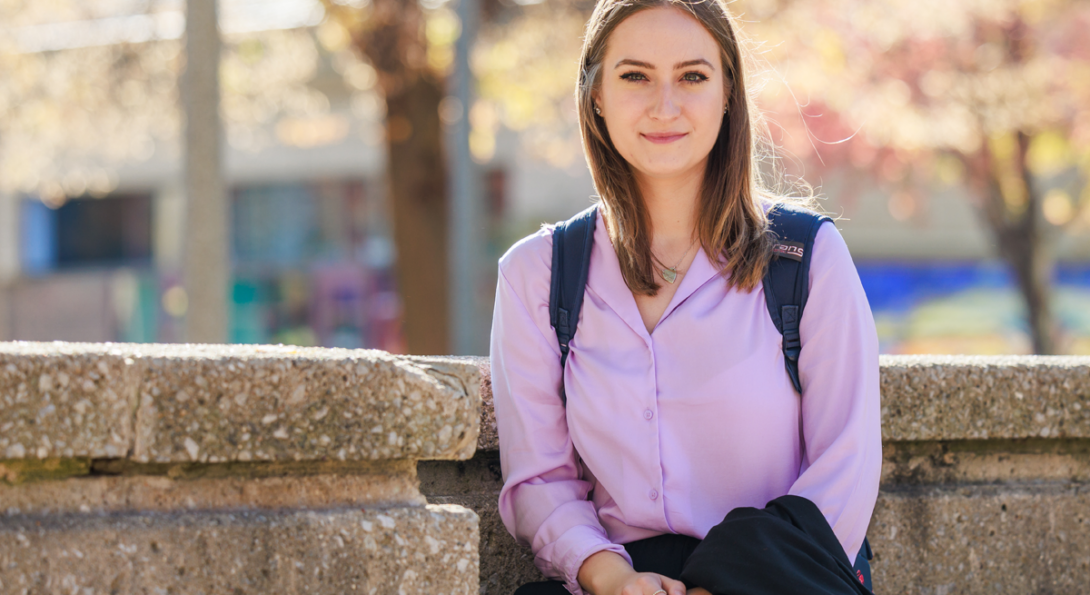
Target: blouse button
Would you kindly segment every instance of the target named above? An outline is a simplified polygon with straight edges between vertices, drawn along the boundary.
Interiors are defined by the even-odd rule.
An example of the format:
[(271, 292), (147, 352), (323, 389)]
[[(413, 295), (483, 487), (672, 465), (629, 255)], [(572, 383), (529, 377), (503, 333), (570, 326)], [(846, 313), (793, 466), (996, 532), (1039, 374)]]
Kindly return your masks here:
[(654, 415), (653, 413), (650, 409), (646, 409), (643, 413), (643, 416), (645, 420), (650, 420), (652, 419)]
[(653, 489), (648, 492), (648, 497), (652, 500), (656, 500), (658, 496), (658, 492)]

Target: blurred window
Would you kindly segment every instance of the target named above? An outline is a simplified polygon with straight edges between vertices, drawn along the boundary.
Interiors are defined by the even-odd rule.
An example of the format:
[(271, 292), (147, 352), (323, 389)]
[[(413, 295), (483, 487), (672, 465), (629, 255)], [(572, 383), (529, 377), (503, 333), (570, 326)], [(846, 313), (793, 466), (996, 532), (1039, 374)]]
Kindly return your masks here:
[(21, 234), (23, 270), (32, 275), (68, 268), (114, 266), (139, 266), (151, 264), (152, 242), (151, 197), (145, 194), (113, 195), (102, 198), (81, 198), (70, 200), (54, 210), (37, 200), (25, 200), (22, 211)]
[[(320, 182), (249, 186), (234, 190), (232, 203), (233, 255), (236, 263), (245, 271), (296, 267), (317, 262), (336, 262), (367, 260), (363, 255), (377, 239), (384, 241), (389, 237), (384, 209), (380, 200), (366, 192), (362, 182), (325, 181)], [(368, 264), (386, 267), (387, 262)]]
[(234, 194), (233, 207), (234, 255), (237, 262), (245, 264), (263, 264), (284, 266), (301, 265), (310, 259), (320, 240), (317, 236), (315, 226), (315, 205), (308, 186), (300, 184), (250, 187), (237, 190)]
[(373, 347), (395, 352), (404, 351), (400, 330), (400, 307), (393, 274), (394, 250), (384, 205), (379, 194), (367, 191), (364, 181), (328, 181), (241, 186), (233, 192), (232, 215), (234, 273), (230, 341), (237, 343), (280, 343), (354, 348)]

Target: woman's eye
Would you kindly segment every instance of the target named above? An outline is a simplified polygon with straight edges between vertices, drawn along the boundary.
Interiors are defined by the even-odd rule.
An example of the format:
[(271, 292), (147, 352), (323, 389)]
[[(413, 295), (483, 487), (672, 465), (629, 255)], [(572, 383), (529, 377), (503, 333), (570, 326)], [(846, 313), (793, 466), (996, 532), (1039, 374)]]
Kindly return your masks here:
[[(708, 76), (700, 72), (695, 71), (686, 73), (681, 77), (681, 81), (689, 83), (700, 83), (709, 80)], [(627, 81), (644, 81), (648, 80), (645, 74), (641, 72), (634, 71), (622, 74), (620, 78)]]

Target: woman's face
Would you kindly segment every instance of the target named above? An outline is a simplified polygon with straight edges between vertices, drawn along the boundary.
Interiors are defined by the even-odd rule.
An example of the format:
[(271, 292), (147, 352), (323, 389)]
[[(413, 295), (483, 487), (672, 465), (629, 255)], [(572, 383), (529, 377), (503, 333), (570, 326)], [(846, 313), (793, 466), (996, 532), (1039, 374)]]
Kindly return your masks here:
[(594, 98), (616, 149), (638, 174), (651, 178), (670, 178), (703, 173), (709, 153), (718, 135), (727, 101), (719, 46), (709, 32), (693, 17), (676, 8), (664, 7), (640, 11), (622, 21), (610, 35), (601, 68), (601, 83)]

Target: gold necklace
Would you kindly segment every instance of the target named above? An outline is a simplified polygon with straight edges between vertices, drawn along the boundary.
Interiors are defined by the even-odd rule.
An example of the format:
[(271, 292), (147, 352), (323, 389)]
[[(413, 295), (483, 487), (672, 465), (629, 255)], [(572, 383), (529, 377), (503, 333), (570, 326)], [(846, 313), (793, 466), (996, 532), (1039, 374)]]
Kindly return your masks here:
[(662, 261), (658, 259), (653, 252), (651, 254), (654, 261), (661, 267), (659, 272), (661, 277), (669, 284), (673, 284), (679, 274), (678, 267), (684, 260), (695, 244), (696, 240), (695, 236), (689, 246), (675, 265), (671, 267), (667, 267)]

